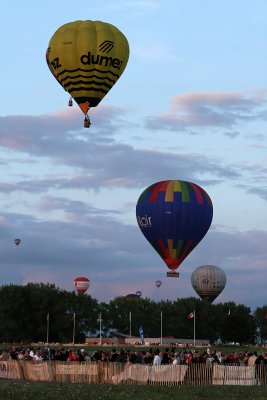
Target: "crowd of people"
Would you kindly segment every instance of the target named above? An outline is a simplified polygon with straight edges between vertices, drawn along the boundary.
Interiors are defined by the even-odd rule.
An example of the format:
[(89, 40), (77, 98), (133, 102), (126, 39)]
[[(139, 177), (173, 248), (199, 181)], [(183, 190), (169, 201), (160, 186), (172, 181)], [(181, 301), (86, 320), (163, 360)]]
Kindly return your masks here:
[(162, 365), (170, 364), (177, 365), (203, 364), (210, 365), (216, 364), (221, 365), (240, 365), (244, 366), (261, 365), (267, 365), (267, 353), (263, 353), (255, 351), (251, 352), (233, 352), (225, 353), (222, 349), (212, 350), (209, 348), (203, 350), (187, 348), (186, 349), (166, 348), (163, 351), (158, 348), (145, 350), (138, 350), (134, 351), (121, 348), (109, 350), (104, 350), (100, 349), (92, 352), (90, 352), (83, 348), (79, 349), (75, 348), (61, 348), (57, 349), (48, 347), (40, 348), (26, 347), (28, 348), (18, 347), (13, 347), (0, 350), (0, 361), (13, 360), (29, 361), (36, 363), (49, 360), (71, 362), (116, 362), (130, 364), (139, 364)]

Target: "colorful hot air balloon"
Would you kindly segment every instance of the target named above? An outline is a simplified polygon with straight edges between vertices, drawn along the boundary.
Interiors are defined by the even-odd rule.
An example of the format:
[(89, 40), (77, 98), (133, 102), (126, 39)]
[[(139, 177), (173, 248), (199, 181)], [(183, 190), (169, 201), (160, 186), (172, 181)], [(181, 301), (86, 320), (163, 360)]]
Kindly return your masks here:
[[(201, 187), (194, 183), (178, 180), (167, 180), (155, 183), (147, 188), (139, 197), (136, 208), (136, 215), (138, 224), (143, 234), (149, 242), (161, 257), (169, 269), (173, 271), (177, 269), (182, 262), (204, 237), (212, 223), (213, 209), (210, 197)], [(167, 274), (167, 276), (180, 276), (176, 273), (172, 272)]]
[[(85, 115), (85, 121), (84, 126), (89, 128), (90, 122), (88, 112), (91, 107), (96, 107), (121, 76), (127, 64), (129, 56), (129, 45), (127, 40), (123, 33), (116, 27), (108, 23), (88, 20), (82, 21), (79, 20), (62, 25), (54, 34), (50, 40), (46, 54), (46, 58), (49, 69), (60, 84), (70, 95), (77, 103)], [(72, 105), (72, 100), (70, 99), (69, 105)]]
[(14, 238), (14, 243), (18, 246), (21, 242), (22, 241), (18, 238), (16, 238), (15, 240)]
[(136, 295), (140, 298), (142, 296), (142, 292), (140, 291), (136, 291)]
[(223, 290), (226, 284), (226, 276), (223, 270), (217, 266), (209, 265), (204, 265), (199, 267), (194, 270), (191, 276), (191, 280), (192, 286), (196, 292), (202, 299), (212, 303)]
[(78, 277), (74, 279), (73, 284), (73, 285), (76, 290), (78, 294), (83, 294), (87, 291), (90, 286), (90, 280), (88, 278), (84, 277)]
[(162, 285), (162, 281), (158, 280), (155, 282), (155, 284), (158, 288)]

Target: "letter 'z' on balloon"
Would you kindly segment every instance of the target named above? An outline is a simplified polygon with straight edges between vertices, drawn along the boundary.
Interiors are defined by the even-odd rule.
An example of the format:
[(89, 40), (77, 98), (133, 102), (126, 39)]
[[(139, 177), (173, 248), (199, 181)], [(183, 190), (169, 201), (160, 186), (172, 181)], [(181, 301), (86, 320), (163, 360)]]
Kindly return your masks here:
[(167, 276), (174, 277), (180, 276), (175, 271), (185, 259), (205, 236), (211, 225), (213, 214), (213, 208), (211, 199), (204, 189), (194, 183), (178, 180), (167, 180), (155, 183), (145, 189), (138, 199), (136, 207), (136, 216), (139, 227), (144, 236), (160, 256), (171, 271), (167, 273)]
[(129, 45), (127, 39), (121, 31), (111, 24), (100, 21), (85, 20), (85, 21), (78, 20), (73, 22), (67, 23), (58, 28), (51, 38), (46, 53), (46, 61), (51, 72), (59, 83), (70, 95), (69, 105), (72, 105), (72, 98), (76, 101), (85, 116), (84, 123), (84, 127), (90, 127), (90, 119), (88, 114), (90, 107), (96, 107), (121, 76), (127, 64), (129, 56)]

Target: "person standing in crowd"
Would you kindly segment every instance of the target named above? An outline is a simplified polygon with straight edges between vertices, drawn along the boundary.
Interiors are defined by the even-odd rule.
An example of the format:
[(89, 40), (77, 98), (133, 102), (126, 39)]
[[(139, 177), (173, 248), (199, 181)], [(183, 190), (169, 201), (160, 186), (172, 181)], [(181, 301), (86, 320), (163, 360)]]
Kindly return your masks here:
[(109, 361), (114, 362), (115, 362), (118, 355), (118, 354), (115, 348), (114, 349), (113, 347), (112, 352), (110, 356)]
[(256, 351), (252, 352), (254, 353), (248, 353), (247, 366), (251, 366), (255, 365), (255, 362), (258, 356)]
[(161, 365), (163, 356), (163, 353), (158, 350), (156, 350), (155, 355), (153, 360), (153, 364), (154, 366), (159, 365)]

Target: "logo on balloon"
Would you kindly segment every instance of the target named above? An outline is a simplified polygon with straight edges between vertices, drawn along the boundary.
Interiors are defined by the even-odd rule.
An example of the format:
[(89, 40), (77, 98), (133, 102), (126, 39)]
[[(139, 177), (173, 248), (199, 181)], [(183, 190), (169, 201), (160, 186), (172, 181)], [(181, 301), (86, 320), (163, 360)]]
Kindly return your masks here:
[(120, 70), (122, 66), (123, 62), (124, 61), (117, 59), (119, 58), (115, 58), (104, 56), (97, 54), (98, 55), (93, 54), (89, 51), (88, 53), (81, 56), (80, 60), (82, 64), (87, 65), (94, 65), (96, 64), (102, 66), (102, 65), (106, 67), (112, 67), (115, 69)]
[(114, 43), (115, 42), (106, 40), (100, 44), (99, 49), (100, 52), (104, 52), (108, 53), (112, 50), (114, 46)]
[(143, 228), (152, 227), (151, 217), (149, 217), (146, 215), (143, 217), (141, 217), (137, 216), (137, 218), (139, 226)]

